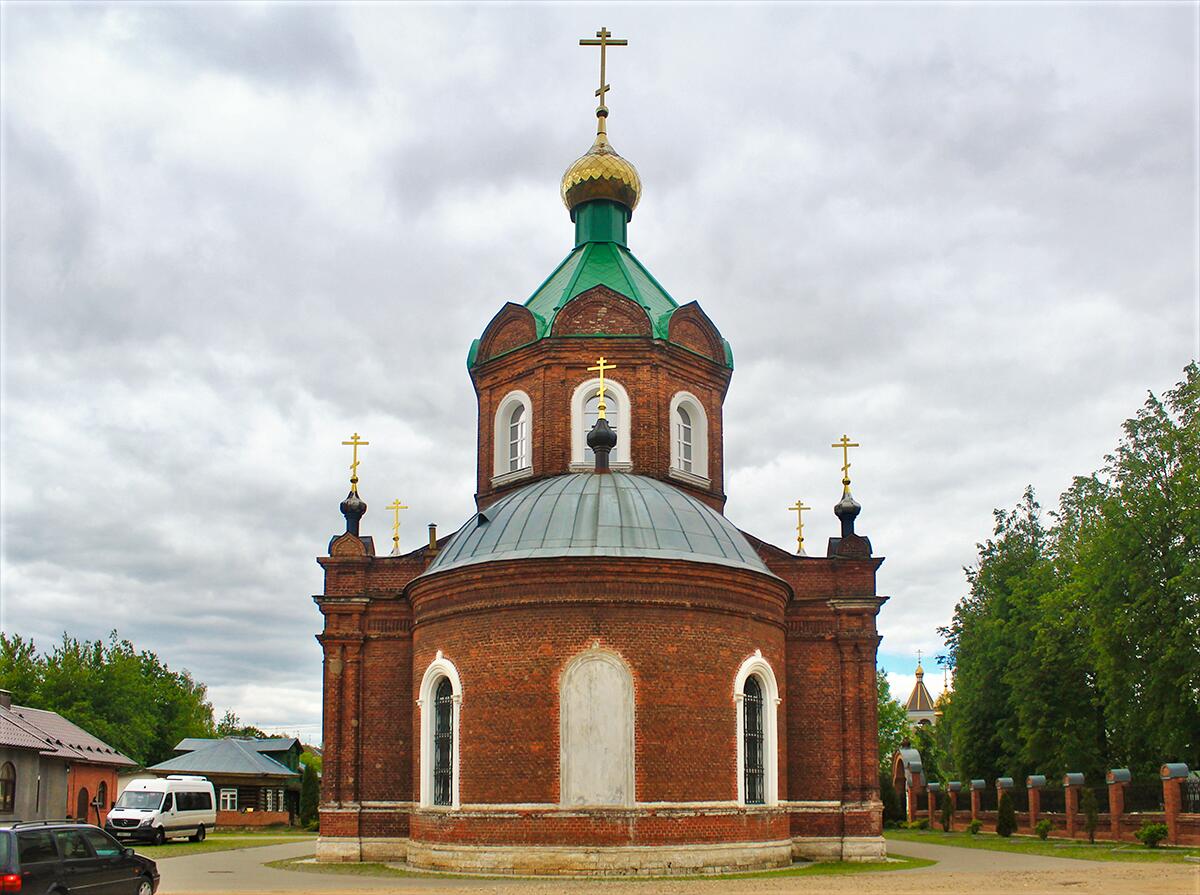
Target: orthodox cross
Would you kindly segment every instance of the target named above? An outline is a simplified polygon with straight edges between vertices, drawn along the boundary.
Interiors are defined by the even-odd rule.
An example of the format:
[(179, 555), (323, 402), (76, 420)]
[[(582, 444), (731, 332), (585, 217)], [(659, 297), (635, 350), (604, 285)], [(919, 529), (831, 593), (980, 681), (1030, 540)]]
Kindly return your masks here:
[(611, 87), (606, 82), (606, 49), (610, 46), (627, 46), (629, 42), (625, 39), (613, 39), (607, 28), (602, 26), (600, 30), (596, 32), (596, 39), (581, 39), (579, 43), (583, 46), (600, 46), (600, 85), (595, 94), (599, 99), (599, 105), (596, 111), (598, 119), (598, 134), (605, 134), (605, 122), (608, 112), (604, 97)]
[(401, 504), (399, 498), (396, 498), (393, 503), (387, 506), (386, 508), (393, 511), (394, 515), (393, 528), (393, 555), (399, 555), (399, 549), (400, 511), (408, 509), (406, 505)]
[(804, 541), (803, 534), (803, 526), (802, 515), (804, 511), (813, 509), (803, 504), (802, 499), (798, 499), (795, 505), (786, 509), (797, 512), (797, 554), (803, 554), (803, 545)]
[(357, 468), (360, 463), (357, 456), (358, 447), (369, 445), (369, 442), (360, 440), (359, 433), (355, 432), (351, 440), (341, 442), (343, 445), (352, 446), (353, 453), (352, 458), (352, 463), (350, 467), (351, 475), (351, 489), (353, 493), (357, 494), (357, 485), (359, 480), (357, 474)]
[(843, 478), (842, 483), (847, 492), (850, 484), (849, 471), (851, 464), (848, 458), (848, 452), (850, 448), (856, 448), (862, 446), (858, 443), (855, 443), (850, 441), (847, 435), (844, 434), (838, 442), (831, 445), (834, 448), (841, 448), (843, 452), (843, 466), (842, 464)]
[(921, 663), (921, 649), (918, 649), (918, 667), (920, 667)]
[(604, 375), (606, 370), (614, 369), (618, 365), (612, 364), (608, 364), (605, 357), (601, 356), (598, 360), (597, 365), (592, 367), (587, 368), (587, 372), (598, 372), (599, 376), (598, 397), (598, 418), (606, 420), (605, 387)]

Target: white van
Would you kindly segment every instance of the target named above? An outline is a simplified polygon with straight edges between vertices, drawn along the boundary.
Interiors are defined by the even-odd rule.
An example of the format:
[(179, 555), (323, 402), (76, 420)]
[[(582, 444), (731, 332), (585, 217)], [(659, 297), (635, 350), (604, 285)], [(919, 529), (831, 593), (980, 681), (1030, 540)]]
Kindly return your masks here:
[(193, 841), (202, 841), (216, 823), (216, 804), (213, 784), (203, 776), (171, 775), (165, 778), (144, 778), (131, 780), (108, 815), (105, 830), (118, 839), (147, 841), (160, 845), (168, 839), (186, 836)]

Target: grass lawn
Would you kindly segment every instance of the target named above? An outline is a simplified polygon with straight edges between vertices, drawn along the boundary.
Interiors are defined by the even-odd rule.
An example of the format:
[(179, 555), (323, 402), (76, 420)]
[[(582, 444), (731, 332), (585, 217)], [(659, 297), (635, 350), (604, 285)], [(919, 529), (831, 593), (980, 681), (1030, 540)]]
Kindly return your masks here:
[(307, 840), (315, 841), (317, 835), (309, 833), (296, 833), (283, 829), (266, 831), (220, 832), (208, 834), (203, 842), (194, 843), (186, 840), (170, 840), (162, 846), (155, 846), (138, 843), (130, 843), (138, 854), (157, 860), (161, 859), (187, 855), (285, 844)]
[[(815, 863), (799, 867), (749, 873), (668, 877), (576, 877), (576, 879), (591, 879), (598, 883), (609, 881), (635, 882), (641, 880), (658, 882), (680, 880), (765, 879), (769, 878), (838, 875), (909, 869), (934, 865), (935, 861), (907, 857), (900, 855), (891, 855), (889, 861), (860, 863)], [(410, 871), (379, 863), (314, 863), (310, 860), (300, 858), (270, 862), (267, 866), (279, 869), (307, 872), (383, 877), (457, 877), (458, 875)], [(493, 876), (488, 879), (520, 879), (520, 876)]]
[(919, 842), (931, 844), (1101, 861), (1150, 862), (1182, 862), (1185, 856), (1200, 857), (1200, 848), (1180, 848), (1161, 846), (1155, 849), (1149, 849), (1136, 842), (1115, 843), (1101, 840), (1094, 845), (1079, 840), (1049, 839), (1045, 841), (1029, 836), (1016, 836), (1006, 839), (993, 833), (981, 832), (973, 836), (965, 832), (952, 832), (912, 830), (887, 830), (884, 835), (889, 842)]

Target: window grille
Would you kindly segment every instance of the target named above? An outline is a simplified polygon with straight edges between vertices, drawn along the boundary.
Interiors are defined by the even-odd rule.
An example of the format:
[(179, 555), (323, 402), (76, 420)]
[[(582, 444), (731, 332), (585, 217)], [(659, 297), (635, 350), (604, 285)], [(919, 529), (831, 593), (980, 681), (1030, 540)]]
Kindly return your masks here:
[(748, 677), (743, 689), (744, 750), (744, 791), (746, 804), (765, 804), (764, 734), (763, 699), (761, 686), (754, 675)]
[(523, 405), (518, 405), (512, 412), (509, 422), (509, 437), (508, 468), (509, 472), (519, 470), (528, 466), (527, 457), (527, 421), (525, 417), (525, 409)]
[(683, 472), (693, 472), (693, 456), (692, 425), (690, 417), (686, 410), (681, 405), (676, 411), (678, 418), (676, 425), (677, 449), (679, 467)]
[(436, 688), (434, 701), (433, 764), (433, 805), (449, 806), (452, 804), (453, 718), (453, 688), (448, 678), (443, 678)]

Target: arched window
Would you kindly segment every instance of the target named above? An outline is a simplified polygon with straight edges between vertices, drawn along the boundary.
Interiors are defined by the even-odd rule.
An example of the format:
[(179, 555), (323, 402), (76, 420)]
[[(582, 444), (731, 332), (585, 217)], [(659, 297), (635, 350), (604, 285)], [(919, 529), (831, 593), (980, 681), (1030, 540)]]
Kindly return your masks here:
[(76, 820), (86, 821), (88, 818), (90, 802), (89, 793), (87, 787), (81, 787), (77, 794), (76, 816)]
[(764, 745), (764, 716), (762, 687), (756, 675), (751, 675), (747, 679), (743, 688), (743, 749), (744, 755), (743, 782), (746, 804), (765, 804), (765, 791), (764, 768), (765, 764)]
[(532, 441), (531, 437), (532, 407), (529, 396), (525, 392), (517, 390), (509, 393), (502, 399), (497, 408), (494, 431), (494, 478), (511, 477), (518, 478), (532, 470)]
[(0, 814), (13, 814), (15, 809), (16, 771), (13, 762), (5, 762), (0, 768)]
[(706, 414), (702, 403), (690, 392), (678, 392), (672, 399), (670, 409), (671, 430), (670, 443), (670, 473), (678, 478), (706, 486), (710, 481), (708, 465), (708, 428)]
[(679, 467), (683, 472), (693, 472), (693, 450), (691, 418), (684, 407), (680, 406), (676, 412), (676, 448), (679, 461)]
[[(594, 455), (586, 443), (586, 437), (598, 418), (599, 384), (598, 378), (583, 383), (576, 388), (572, 398), (571, 412), (572, 424), (572, 466), (580, 471), (594, 469)], [(628, 395), (620, 383), (606, 377), (605, 384), (606, 420), (617, 435), (617, 445), (610, 457), (610, 467), (617, 469), (631, 469), (630, 434), (632, 430), (630, 405)]]
[(96, 799), (99, 804), (100, 811), (105, 814), (109, 809), (107, 787), (106, 781), (101, 781), (98, 786)]
[(745, 805), (775, 805), (778, 801), (778, 730), (777, 711), (780, 701), (775, 674), (759, 649), (740, 666), (734, 682), (734, 697), (736, 713), (738, 803)]
[(420, 802), (422, 806), (459, 808), (460, 742), (461, 683), (456, 667), (439, 652), (426, 670), (421, 683), (419, 704), (421, 717), (420, 768)]
[(508, 435), (508, 471), (512, 472), (524, 468), (528, 465), (528, 457), (527, 421), (525, 417), (525, 407), (518, 404), (513, 410), (509, 420)]

